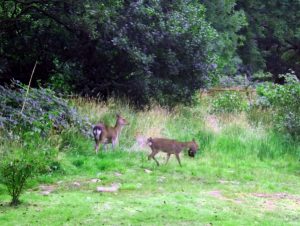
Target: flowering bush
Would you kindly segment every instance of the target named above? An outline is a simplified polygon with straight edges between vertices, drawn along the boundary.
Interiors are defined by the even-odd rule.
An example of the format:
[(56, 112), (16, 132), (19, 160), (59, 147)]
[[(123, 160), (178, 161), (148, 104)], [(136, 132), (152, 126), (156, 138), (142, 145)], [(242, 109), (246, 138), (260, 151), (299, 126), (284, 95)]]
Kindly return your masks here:
[(21, 112), (22, 107), (25, 97), (27, 87), (15, 80), (10, 87), (0, 86), (0, 127), (5, 131), (13, 131), (14, 135), (18, 131), (33, 131), (45, 136), (49, 131), (54, 130), (59, 132), (66, 128), (73, 126), (78, 128), (83, 133), (87, 135), (90, 129), (90, 124), (88, 119), (83, 119), (77, 112), (75, 108), (70, 106), (67, 101), (57, 96), (52, 90), (43, 88), (31, 88), (27, 97), (24, 110)]

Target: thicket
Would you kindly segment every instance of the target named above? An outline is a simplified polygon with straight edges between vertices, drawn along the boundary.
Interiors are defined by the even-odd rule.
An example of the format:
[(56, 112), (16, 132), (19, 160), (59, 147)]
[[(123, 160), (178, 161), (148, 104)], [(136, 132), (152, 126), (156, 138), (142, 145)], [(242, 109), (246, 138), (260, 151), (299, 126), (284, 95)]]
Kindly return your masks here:
[(211, 105), (212, 110), (211, 108), (212, 113), (239, 113), (247, 110), (249, 105), (244, 95), (243, 95), (238, 92), (236, 92), (226, 91), (219, 94), (213, 98)]
[[(17, 81), (15, 81), (9, 86), (0, 86), (0, 129), (2, 128), (4, 134), (23, 134), (27, 131), (40, 133), (44, 137), (51, 132), (56, 132), (58, 133), (64, 129), (71, 127), (75, 127), (83, 133), (88, 135), (90, 128), (90, 124), (88, 118), (83, 118), (77, 113), (76, 108), (71, 106), (66, 100), (57, 96), (51, 89), (39, 88), (31, 88), (26, 98), (27, 86)], [(22, 106), (25, 101), (25, 106), (22, 112)]]
[(35, 75), (35, 81), (40, 80), (42, 84), (64, 92), (73, 92), (95, 96), (108, 97), (112, 95), (125, 96), (140, 106), (152, 100), (165, 105), (173, 105), (179, 102), (189, 102), (194, 91), (202, 86), (208, 86), (215, 83), (221, 75), (232, 76), (237, 74), (251, 78), (252, 74), (260, 70), (271, 71), (276, 82), (284, 81), (277, 74), (286, 73), (290, 67), (299, 75), (299, 17), (300, 5), (299, 1), (265, 1), (249, 0), (245, 1), (231, 0), (227, 1), (211, 0), (194, 1), (186, 0), (164, 1), (123, 1), (119, 0), (105, 1), (69, 1), (65, 0), (35, 1), (25, 1), (7, 0), (0, 3), (0, 83), (10, 82), (11, 77), (26, 83), (36, 59), (39, 63)]
[(85, 1), (70, 2), (66, 1), (41, 1), (27, 2), (10, 0), (0, 5), (1, 27), (0, 39), (3, 41), (0, 50), (2, 56), (0, 73), (8, 83), (11, 75), (10, 71), (14, 71), (14, 77), (25, 82), (24, 75), (32, 69), (32, 62), (39, 61), (35, 76), (45, 84), (58, 89), (68, 91), (72, 90), (81, 94), (105, 97), (110, 96), (126, 96), (138, 106), (146, 104), (151, 100), (167, 105), (173, 105), (178, 102), (189, 102), (195, 90), (211, 81), (217, 62), (217, 51), (214, 47), (217, 37), (217, 33), (205, 19), (205, 7), (197, 2), (184, 0), (168, 1), (124, 1), (116, 0), (107, 2)]
[[(34, 177), (42, 173), (50, 173), (54, 171), (60, 170), (60, 164), (57, 159), (59, 149), (63, 149), (64, 142), (56, 139), (51, 141), (52, 138), (71, 129), (72, 129), (74, 134), (81, 134), (80, 136), (89, 137), (91, 125), (87, 118), (83, 118), (78, 114), (77, 110), (73, 107), (65, 100), (59, 97), (50, 89), (38, 88), (32, 88), (26, 97), (27, 86), (15, 81), (9, 87), (0, 86), (0, 178), (0, 182), (6, 186), (9, 194), (12, 198), (11, 205), (18, 205), (20, 202), (19, 197), (26, 186), (26, 182), (30, 177)], [(24, 102), (26, 103), (23, 111), (21, 110)]]
[(271, 83), (267, 83), (259, 85), (257, 89), (257, 93), (259, 96), (258, 101), (256, 107), (268, 108), (272, 111), (273, 117), (273, 124), (275, 128), (279, 131), (288, 133), (295, 137), (296, 139), (300, 139), (300, 83), (298, 79), (293, 72), (291, 72), (286, 74), (280, 75), (280, 78), (284, 79), (285, 83), (284, 85), (275, 84)]

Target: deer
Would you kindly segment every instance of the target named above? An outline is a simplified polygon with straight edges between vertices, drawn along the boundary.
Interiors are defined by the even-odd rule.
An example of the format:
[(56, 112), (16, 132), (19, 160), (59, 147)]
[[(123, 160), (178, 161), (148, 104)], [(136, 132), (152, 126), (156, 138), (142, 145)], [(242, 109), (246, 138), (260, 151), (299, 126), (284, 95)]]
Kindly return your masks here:
[(96, 154), (98, 153), (99, 145), (101, 142), (103, 144), (105, 151), (106, 149), (106, 144), (110, 143), (112, 144), (112, 148), (113, 150), (117, 143), (118, 144), (120, 134), (122, 130), (125, 125), (129, 125), (125, 118), (124, 119), (121, 115), (117, 114), (116, 117), (116, 123), (114, 127), (110, 127), (102, 123), (98, 123), (97, 125), (93, 126), (93, 132), (95, 143), (95, 150)]
[(149, 139), (148, 137), (147, 143), (150, 147), (152, 151), (150, 155), (148, 156), (148, 160), (153, 159), (159, 167), (159, 163), (155, 157), (155, 155), (161, 151), (167, 153), (167, 159), (165, 164), (167, 164), (172, 153), (175, 155), (180, 166), (182, 166), (181, 163), (179, 155), (184, 149), (188, 149), (188, 155), (193, 158), (194, 158), (196, 153), (198, 149), (198, 146), (194, 138), (192, 141), (186, 142), (182, 142), (175, 140), (163, 138), (154, 138), (150, 137)]

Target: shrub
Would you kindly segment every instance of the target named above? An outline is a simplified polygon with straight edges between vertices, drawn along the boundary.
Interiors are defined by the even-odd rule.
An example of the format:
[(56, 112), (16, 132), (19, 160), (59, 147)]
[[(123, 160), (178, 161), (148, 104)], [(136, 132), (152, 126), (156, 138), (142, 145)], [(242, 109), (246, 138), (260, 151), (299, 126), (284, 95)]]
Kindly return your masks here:
[(240, 93), (236, 92), (233, 92), (227, 91), (217, 95), (212, 101), (212, 112), (215, 113), (238, 113), (247, 109), (248, 105), (247, 101)]
[(17, 81), (13, 81), (11, 87), (6, 87), (0, 86), (0, 129), (1, 127), (8, 131), (13, 131), (15, 135), (17, 131), (32, 131), (37, 132), (45, 136), (50, 130), (54, 129), (59, 132), (66, 128), (73, 126), (81, 130), (81, 133), (88, 134), (90, 130), (90, 124), (88, 119), (84, 119), (77, 113), (76, 109), (70, 106), (67, 101), (57, 96), (52, 90), (43, 88), (36, 89), (34, 88), (31, 89), (27, 98), (25, 108), (21, 114), (21, 110), (24, 100), (27, 87)]
[(7, 152), (1, 156), (0, 169), (0, 177), (1, 181), (7, 188), (9, 194), (12, 198), (11, 205), (18, 205), (20, 202), (19, 197), (25, 186), (27, 180), (37, 172), (38, 166), (38, 159), (35, 155), (30, 152), (26, 152), (23, 150), (17, 150), (19, 151)]
[(283, 131), (288, 133), (295, 137), (299, 138), (300, 132), (300, 83), (296, 76), (291, 72), (280, 76), (286, 80), (284, 85), (270, 83), (266, 83), (261, 85), (257, 87), (257, 93), (259, 96), (259, 98), (266, 98), (265, 102), (269, 104), (271, 110), (274, 116), (273, 119), (273, 123), (276, 130)]
[(20, 203), (19, 198), (20, 195), (23, 190), (27, 180), (32, 177), (42, 174), (48, 174), (61, 169), (60, 163), (57, 159), (58, 153), (58, 147), (54, 147), (48, 140), (42, 138), (37, 132), (30, 131), (24, 133), (22, 137), (22, 142), (15, 141), (11, 142), (7, 140), (0, 147), (0, 182), (4, 184), (7, 188), (9, 194), (12, 198), (11, 204), (16, 205)]

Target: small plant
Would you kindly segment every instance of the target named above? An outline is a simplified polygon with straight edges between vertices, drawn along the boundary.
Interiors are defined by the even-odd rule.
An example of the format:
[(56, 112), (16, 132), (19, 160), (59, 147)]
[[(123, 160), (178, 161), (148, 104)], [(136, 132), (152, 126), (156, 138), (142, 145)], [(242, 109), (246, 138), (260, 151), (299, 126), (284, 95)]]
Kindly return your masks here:
[(58, 156), (58, 147), (53, 147), (49, 138), (43, 139), (38, 132), (28, 131), (29, 132), (24, 131), (22, 135), (22, 142), (15, 140), (16, 141), (5, 140), (0, 147), (0, 182), (7, 187), (8, 193), (12, 198), (11, 205), (18, 205), (20, 202), (19, 198), (26, 185), (29, 178), (42, 174), (49, 174), (55, 171), (62, 170), (60, 164), (57, 158)]
[(26, 181), (37, 173), (39, 166), (39, 162), (37, 157), (32, 152), (28, 152), (22, 149), (20, 150), (11, 151), (2, 153), (0, 165), (0, 179), (3, 184), (7, 187), (8, 192), (12, 199), (10, 204), (14, 206), (20, 204), (19, 198), (26, 184)]
[(236, 92), (233, 92), (227, 91), (217, 95), (212, 101), (212, 112), (215, 113), (238, 113), (244, 111), (248, 108), (248, 104), (246, 100), (240, 93)]

